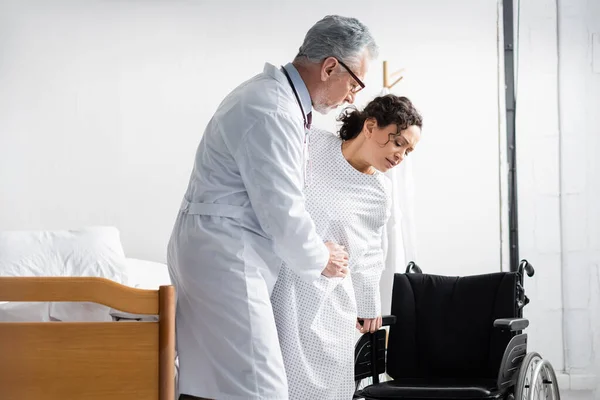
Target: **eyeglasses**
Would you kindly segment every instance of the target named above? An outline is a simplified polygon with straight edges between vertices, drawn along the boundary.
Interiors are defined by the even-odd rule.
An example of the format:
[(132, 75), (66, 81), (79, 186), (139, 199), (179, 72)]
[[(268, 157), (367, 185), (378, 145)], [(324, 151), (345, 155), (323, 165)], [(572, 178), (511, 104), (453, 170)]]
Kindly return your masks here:
[(341, 61), (337, 60), (340, 65), (346, 69), (346, 70), (356, 82), (359, 85), (354, 85), (351, 91), (353, 94), (357, 93), (364, 88), (365, 88), (365, 85), (348, 66)]

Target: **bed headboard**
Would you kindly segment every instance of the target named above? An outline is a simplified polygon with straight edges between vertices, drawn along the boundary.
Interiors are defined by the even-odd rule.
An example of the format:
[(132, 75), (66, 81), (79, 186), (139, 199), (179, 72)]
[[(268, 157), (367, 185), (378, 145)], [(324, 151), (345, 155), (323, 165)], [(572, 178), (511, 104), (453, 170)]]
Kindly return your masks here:
[(162, 286), (157, 290), (141, 290), (124, 286), (104, 278), (82, 277), (0, 277), (0, 301), (37, 302), (95, 302), (132, 314), (159, 315), (159, 322), (0, 322), (0, 398), (4, 400), (62, 400), (67, 399), (110, 400), (174, 400), (175, 390), (175, 291), (173, 286)]

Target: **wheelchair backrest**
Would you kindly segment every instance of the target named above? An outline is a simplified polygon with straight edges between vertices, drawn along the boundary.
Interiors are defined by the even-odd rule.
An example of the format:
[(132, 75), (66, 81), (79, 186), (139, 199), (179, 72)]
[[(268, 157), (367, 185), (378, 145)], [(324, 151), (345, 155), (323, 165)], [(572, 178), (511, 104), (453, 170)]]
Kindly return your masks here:
[(387, 372), (393, 379), (412, 378), (483, 378), (496, 379), (504, 350), (514, 334), (493, 328), (494, 319), (519, 317), (521, 313), (517, 305), (517, 290), (518, 274), (510, 272), (460, 277), (455, 277), (421, 274), (395, 274), (394, 279), (391, 313), (397, 317), (397, 321), (390, 329), (387, 360)]

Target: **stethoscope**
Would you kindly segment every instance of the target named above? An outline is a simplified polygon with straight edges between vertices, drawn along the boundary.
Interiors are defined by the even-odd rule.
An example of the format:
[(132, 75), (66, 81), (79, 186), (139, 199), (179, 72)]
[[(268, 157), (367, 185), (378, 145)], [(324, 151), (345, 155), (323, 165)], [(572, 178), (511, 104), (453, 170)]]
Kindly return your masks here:
[(309, 187), (309, 180), (312, 180), (312, 167), (310, 158), (309, 154), (308, 129), (308, 124), (306, 115), (302, 106), (301, 100), (295, 87), (286, 69), (282, 66), (281, 68), (289, 83), (292, 89), (301, 111), (304, 123), (305, 131), (305, 141), (304, 139), (306, 162), (309, 164), (305, 166), (304, 175), (305, 187)]
[(307, 120), (300, 98), (296, 89), (291, 79), (291, 78), (285, 68), (282, 65), (282, 71), (286, 77), (292, 89), (299, 106), (301, 110), (304, 123), (304, 126), (307, 131), (308, 128), (308, 124)]

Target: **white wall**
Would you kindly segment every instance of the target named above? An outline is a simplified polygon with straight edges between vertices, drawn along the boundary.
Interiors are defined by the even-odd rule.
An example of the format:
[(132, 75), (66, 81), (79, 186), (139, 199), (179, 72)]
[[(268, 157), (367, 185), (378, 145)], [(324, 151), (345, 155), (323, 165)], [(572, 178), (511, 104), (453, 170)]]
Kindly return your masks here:
[(518, 32), (516, 133), (517, 139), (517, 166), (520, 257), (528, 259), (536, 269), (535, 277), (525, 280), (526, 293), (532, 301), (523, 312), (532, 323), (526, 331), (529, 335), (530, 349), (538, 352), (559, 370), (564, 370), (563, 339), (561, 257), (559, 151), (557, 45), (556, 27), (557, 23), (556, 4), (554, 0), (537, 0), (532, 2), (521, 2)]
[[(421, 266), (432, 272), (460, 274), (500, 270), (499, 229), (497, 4), (478, 0), (382, 1), (371, 4), (353, 0), (323, 2), (314, 7), (292, 1), (152, 1), (64, 1), (1, 0), (0, 5), (0, 229), (60, 229), (92, 224), (112, 224), (120, 228), (127, 255), (164, 262), (166, 245), (204, 126), (225, 94), (242, 81), (261, 71), (265, 60), (279, 65), (292, 59), (308, 27), (329, 12), (359, 17), (371, 28), (381, 47), (381, 59), (390, 60), (390, 69), (407, 68), (406, 78), (395, 92), (410, 95), (425, 115), (424, 137), (414, 157), (417, 188), (416, 221)], [(381, 62), (376, 63), (366, 81), (368, 87), (357, 99), (361, 105), (380, 92), (382, 81)], [(316, 123), (335, 129), (334, 116), (315, 118)]]
[(521, 253), (537, 267), (537, 275), (525, 283), (532, 301), (526, 313), (533, 323), (529, 330), (531, 346), (565, 373), (560, 379), (563, 388), (581, 391), (586, 399), (600, 398), (599, 382), (600, 370), (600, 303), (600, 166), (597, 155), (600, 151), (600, 64), (594, 73), (593, 56), (600, 53), (600, 49), (592, 50), (592, 33), (600, 33), (600, 2), (581, 0), (535, 0), (521, 3), (518, 82), (517, 142), (519, 191), (519, 222)]
[(600, 163), (598, 156), (600, 152), (600, 43), (592, 48), (592, 34), (600, 35), (600, 2), (588, 0), (563, 1), (559, 1), (559, 44), (560, 144), (561, 220), (565, 332), (565, 368), (570, 373), (572, 386), (592, 387), (596, 390), (594, 398), (600, 399), (600, 291)]

